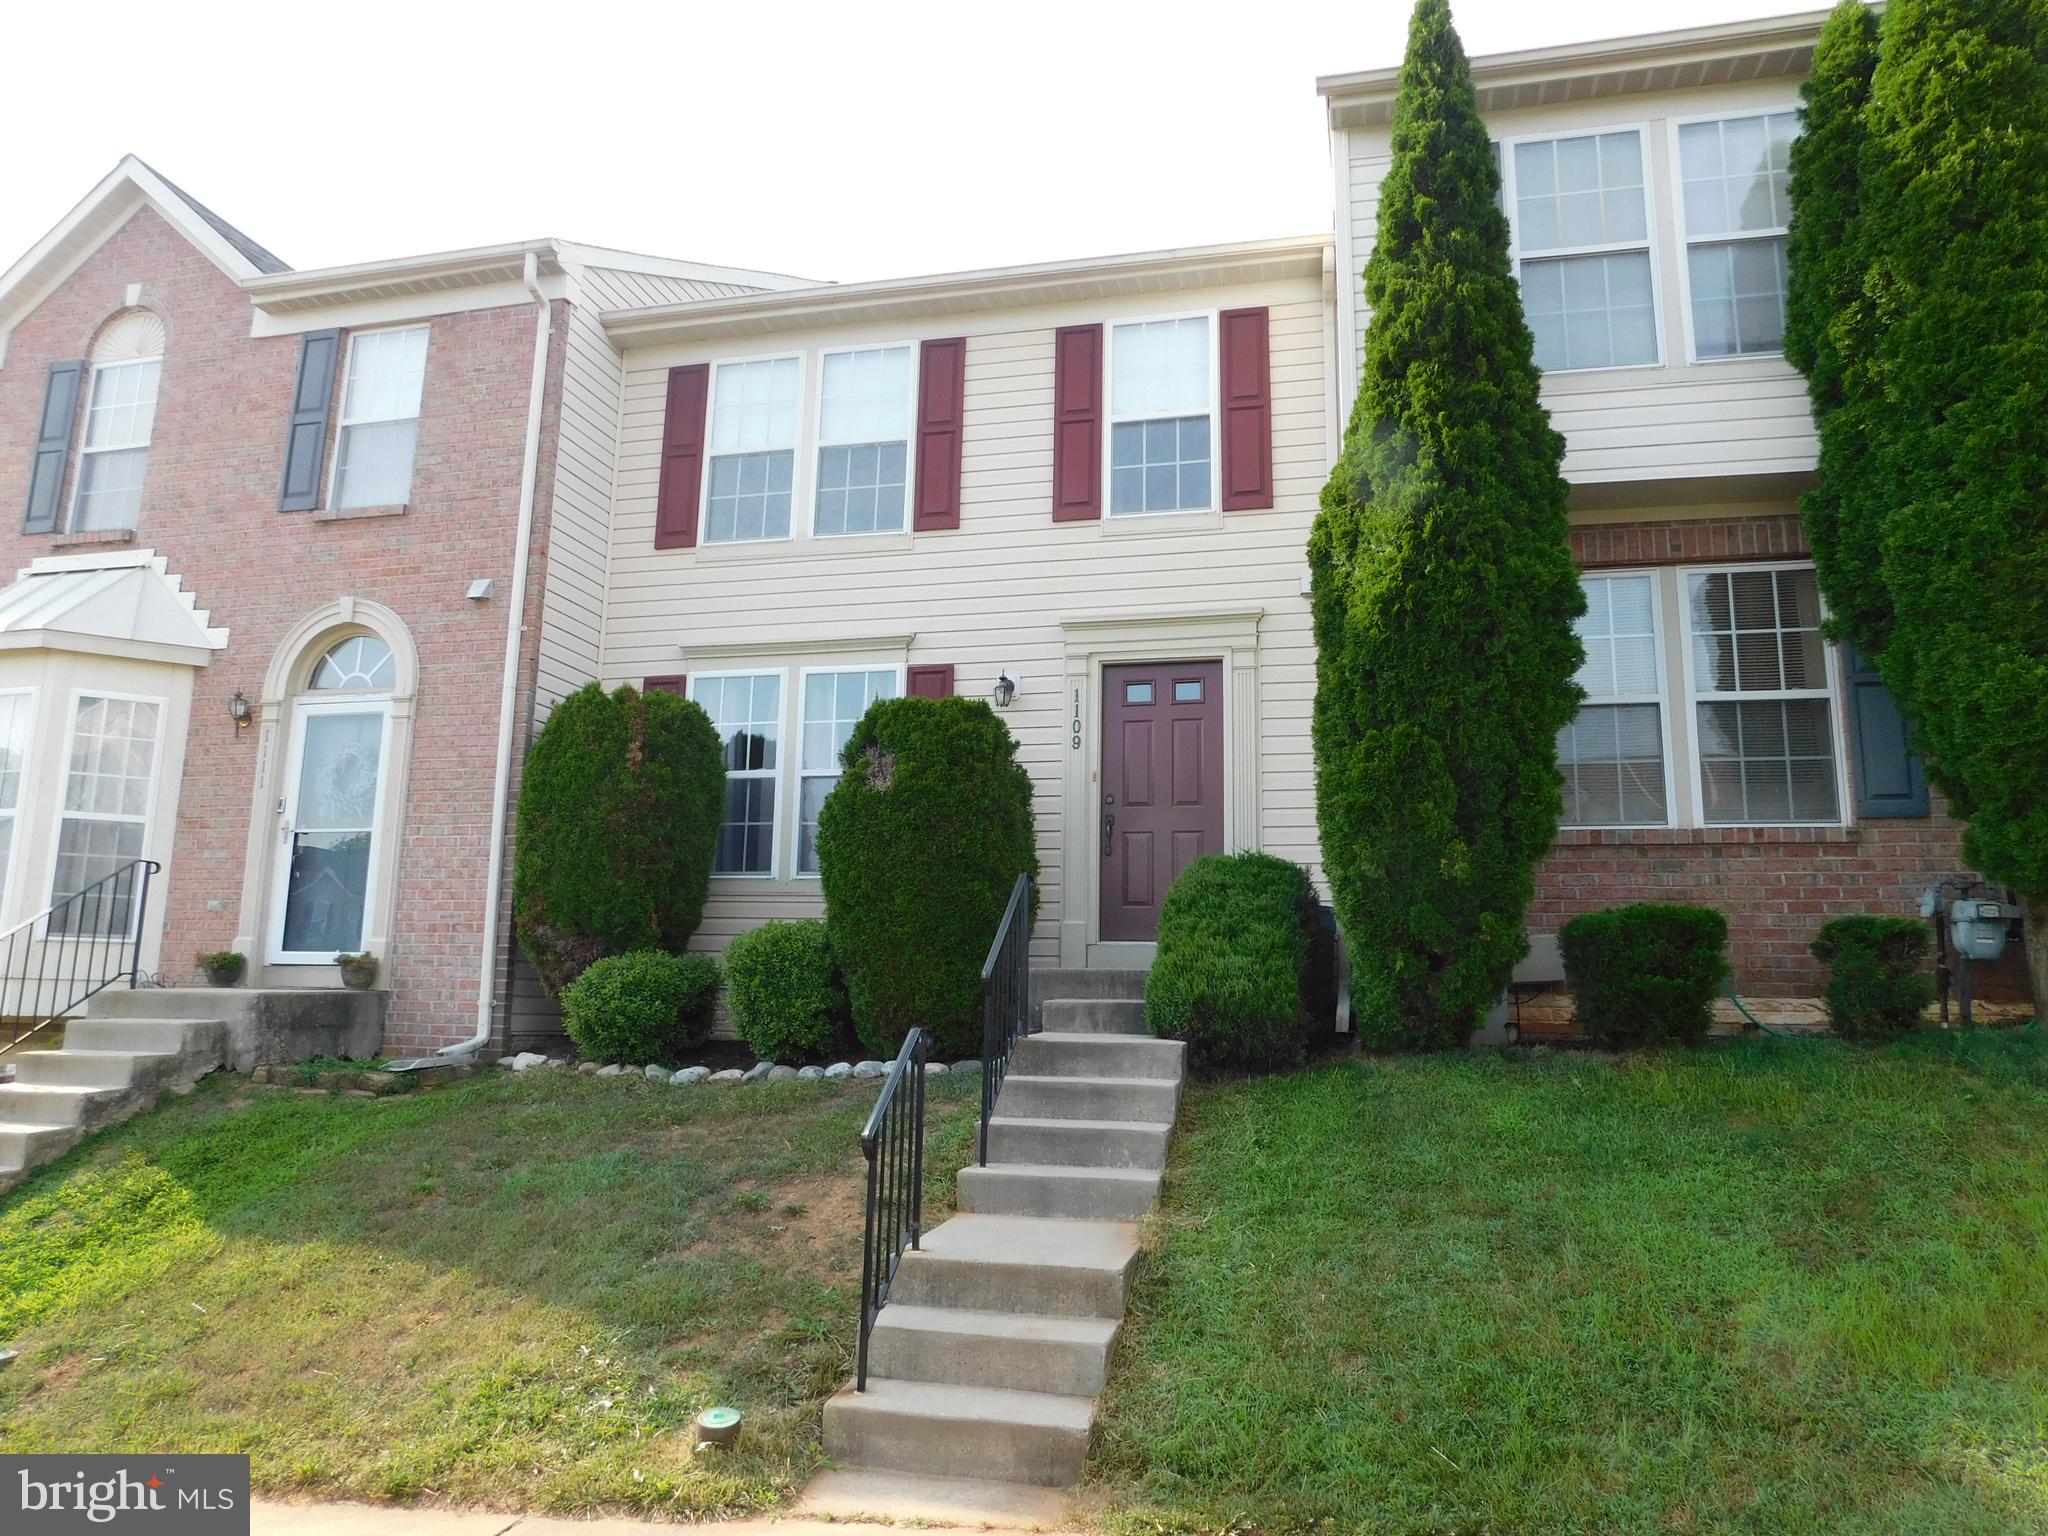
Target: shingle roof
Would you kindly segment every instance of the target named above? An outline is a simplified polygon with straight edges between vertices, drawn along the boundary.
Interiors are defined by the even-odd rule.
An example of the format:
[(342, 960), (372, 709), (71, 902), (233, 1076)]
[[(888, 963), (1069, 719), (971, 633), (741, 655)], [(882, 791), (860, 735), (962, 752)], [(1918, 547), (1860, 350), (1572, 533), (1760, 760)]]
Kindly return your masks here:
[(226, 240), (262, 273), (277, 273), (291, 270), (288, 264), (192, 196), (160, 172), (137, 157), (167, 188), (178, 196), (193, 212)]

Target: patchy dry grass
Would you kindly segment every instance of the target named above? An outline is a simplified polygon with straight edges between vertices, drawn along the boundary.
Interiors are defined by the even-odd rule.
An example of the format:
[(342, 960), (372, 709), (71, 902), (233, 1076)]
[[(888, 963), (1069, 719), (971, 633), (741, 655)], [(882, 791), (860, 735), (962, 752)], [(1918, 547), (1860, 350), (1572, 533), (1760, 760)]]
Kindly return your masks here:
[[(857, 1305), (862, 1167), (856, 1136), (874, 1096), (864, 1085), (798, 1083), (686, 1089), (552, 1072), (493, 1075), (438, 1091), (379, 1099), (311, 1096), (222, 1078), (92, 1142), (0, 1202), (0, 1341), (14, 1340), (24, 1358), (0, 1377), (0, 1441), (11, 1451), (175, 1450), (248, 1452), (259, 1490), (569, 1511), (632, 1509), (699, 1517), (773, 1505), (802, 1483), (819, 1459), (820, 1402), (849, 1374)], [(927, 1208), (935, 1222), (951, 1208), (953, 1171), (966, 1157), (979, 1086), (933, 1079)], [(738, 1455), (693, 1462), (686, 1424), (716, 1401), (742, 1407), (749, 1426)]]

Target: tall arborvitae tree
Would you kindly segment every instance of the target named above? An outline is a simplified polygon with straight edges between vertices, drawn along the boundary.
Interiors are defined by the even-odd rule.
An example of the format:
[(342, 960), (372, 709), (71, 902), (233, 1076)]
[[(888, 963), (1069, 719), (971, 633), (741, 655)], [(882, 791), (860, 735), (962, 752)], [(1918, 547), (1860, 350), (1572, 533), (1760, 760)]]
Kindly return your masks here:
[(1372, 1043), (1460, 1046), (1504, 988), (1526, 944), (1522, 931), (1536, 864), (1555, 834), (1562, 802), (1555, 738), (1575, 712), (1581, 648), (1572, 626), (1585, 605), (1568, 545), (1562, 442), (1540, 404), (1533, 346), (1509, 258), (1497, 163), (1446, 0), (1418, 0), (1392, 124), (1393, 163), (1381, 189), (1376, 246), (1364, 274), (1370, 318), (1360, 393), (1309, 545), (1319, 672), (1314, 722), (1319, 832), (1336, 910), (1349, 943), (1360, 1032)]
[(1802, 91), (1802, 129), (1791, 150), (1786, 355), (1805, 375), (1821, 443), (1816, 482), (1799, 503), (1822, 589), (1837, 627), (1868, 654), (1881, 654), (1890, 628), (1890, 602), (1879, 573), (1882, 509), (1875, 467), (1876, 438), (1889, 419), (1875, 384), (1876, 309), (1865, 289), (1870, 260), (1861, 213), (1861, 166), (1867, 134), (1866, 111), (1878, 55), (1878, 17), (1862, 0), (1843, 0), (1827, 18), (1816, 47), (1812, 72)]
[(1872, 258), (1867, 288), (1877, 304), (1877, 378), (1887, 419), (1876, 453), (1881, 578), (1892, 614), (1878, 663), (1928, 755), (1930, 776), (1968, 822), (1963, 849), (1974, 868), (2017, 889), (2026, 901), (2036, 1001), (2048, 1006), (2048, 7), (2039, 0), (1892, 0), (1884, 17), (1862, 173), (1862, 239)]

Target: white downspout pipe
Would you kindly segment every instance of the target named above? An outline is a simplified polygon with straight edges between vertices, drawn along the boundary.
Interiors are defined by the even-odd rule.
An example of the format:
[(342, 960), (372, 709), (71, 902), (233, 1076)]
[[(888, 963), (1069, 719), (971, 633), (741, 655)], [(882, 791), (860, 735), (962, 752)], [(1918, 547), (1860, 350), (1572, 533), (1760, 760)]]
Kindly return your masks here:
[(523, 283), (536, 304), (536, 325), (518, 517), (500, 697), (476, 1025), (471, 1038), (435, 1053), (443, 1057), (472, 1055), (489, 1041), (494, 993), (498, 972), (499, 916), (503, 884), (517, 696), (537, 484), (538, 461), (551, 337), (551, 304), (539, 285), (537, 254), (529, 250), (525, 257)]

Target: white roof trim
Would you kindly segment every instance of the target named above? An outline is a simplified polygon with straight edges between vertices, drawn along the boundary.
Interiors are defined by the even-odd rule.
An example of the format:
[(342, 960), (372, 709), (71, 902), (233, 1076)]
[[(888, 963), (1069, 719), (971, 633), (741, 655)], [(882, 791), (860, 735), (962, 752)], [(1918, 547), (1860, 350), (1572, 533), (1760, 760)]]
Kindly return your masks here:
[(1319, 234), (1285, 239), (1175, 249), (843, 285), (822, 285), (689, 303), (607, 311), (602, 320), (615, 345), (641, 345), (788, 331), (859, 321), (906, 320), (967, 314), (1051, 303), (1082, 301), (1305, 277), (1321, 280), (1324, 253), (1334, 237)]
[(0, 649), (49, 649), (205, 665), (228, 644), (229, 630), (209, 626), (210, 613), (197, 609), (194, 595), (182, 590), (181, 579), (168, 573), (166, 559), (146, 550), (38, 559), (17, 573), (16, 581), (0, 591)]
[(4, 364), (7, 339), (17, 324), (144, 205), (151, 207), (228, 276), (240, 282), (259, 273), (256, 265), (196, 212), (191, 204), (132, 154), (126, 157), (0, 278), (0, 364)]
[[(1743, 21), (1480, 56), (1470, 61), (1482, 111), (1759, 78), (1803, 75), (1810, 67), (1813, 48), (1828, 12), (1812, 11), (1755, 21)], [(1331, 128), (1389, 122), (1399, 80), (1399, 66), (1321, 76), (1316, 87), (1326, 101)]]

